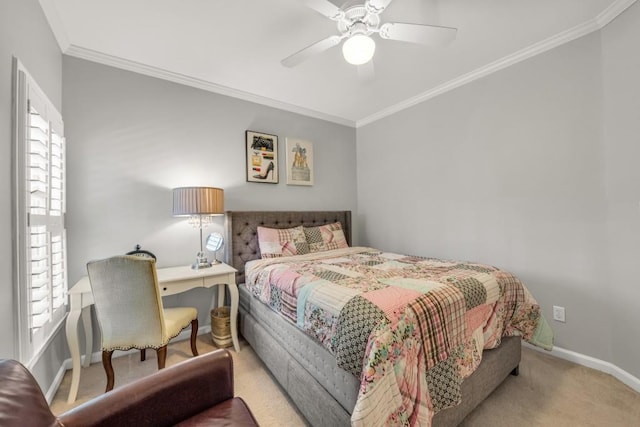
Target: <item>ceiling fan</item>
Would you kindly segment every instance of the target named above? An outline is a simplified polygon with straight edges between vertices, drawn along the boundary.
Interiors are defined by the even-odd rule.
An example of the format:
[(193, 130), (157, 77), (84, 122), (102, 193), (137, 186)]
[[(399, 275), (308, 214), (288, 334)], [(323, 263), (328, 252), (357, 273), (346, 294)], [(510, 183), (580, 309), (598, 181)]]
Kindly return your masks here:
[(311, 57), (339, 44), (342, 40), (346, 39), (342, 49), (346, 61), (355, 65), (362, 65), (371, 60), (375, 51), (375, 41), (369, 36), (376, 33), (384, 39), (431, 45), (444, 45), (454, 40), (457, 32), (456, 28), (428, 25), (404, 23), (385, 23), (381, 25), (380, 15), (393, 0), (365, 0), (363, 4), (361, 0), (348, 1), (341, 9), (327, 0), (301, 0), (310, 8), (336, 22), (340, 35), (333, 35), (317, 42), (289, 56), (281, 61), (282, 65), (293, 68)]

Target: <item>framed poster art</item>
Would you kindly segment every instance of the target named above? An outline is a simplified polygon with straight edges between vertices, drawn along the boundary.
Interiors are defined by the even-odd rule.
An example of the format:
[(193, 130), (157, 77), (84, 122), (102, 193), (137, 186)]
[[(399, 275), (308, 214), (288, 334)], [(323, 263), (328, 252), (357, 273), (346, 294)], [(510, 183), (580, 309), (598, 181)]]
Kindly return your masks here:
[(278, 183), (278, 136), (246, 130), (246, 169), (247, 173), (246, 178), (248, 182), (271, 183)]
[(293, 138), (286, 138), (286, 161), (287, 185), (303, 185), (310, 186), (314, 184), (314, 170), (313, 147), (312, 142)]

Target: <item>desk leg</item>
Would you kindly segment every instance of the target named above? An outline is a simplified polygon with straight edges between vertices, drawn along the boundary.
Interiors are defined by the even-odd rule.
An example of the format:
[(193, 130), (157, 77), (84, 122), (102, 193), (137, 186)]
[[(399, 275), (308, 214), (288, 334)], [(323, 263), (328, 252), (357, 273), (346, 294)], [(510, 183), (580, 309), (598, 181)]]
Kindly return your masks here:
[(78, 322), (82, 312), (81, 303), (81, 295), (76, 295), (72, 294), (71, 296), (70, 311), (67, 317), (65, 326), (66, 330), (66, 336), (72, 361), (72, 379), (67, 402), (72, 403), (76, 400), (79, 384), (81, 368), (81, 363), (78, 336)]
[(91, 362), (93, 345), (92, 323), (91, 316), (91, 311), (90, 307), (85, 307), (82, 311), (82, 319), (85, 336), (86, 343), (85, 348), (85, 353), (84, 360), (82, 365), (85, 367), (89, 367)]
[(223, 285), (217, 285), (218, 291), (217, 306), (218, 308), (224, 306), (225, 298), (225, 286)]
[(237, 286), (235, 283), (230, 283), (228, 286), (231, 301), (231, 305), (230, 322), (232, 339), (235, 351), (239, 353), (240, 349), (237, 333), (237, 319), (239, 304), (239, 294)]

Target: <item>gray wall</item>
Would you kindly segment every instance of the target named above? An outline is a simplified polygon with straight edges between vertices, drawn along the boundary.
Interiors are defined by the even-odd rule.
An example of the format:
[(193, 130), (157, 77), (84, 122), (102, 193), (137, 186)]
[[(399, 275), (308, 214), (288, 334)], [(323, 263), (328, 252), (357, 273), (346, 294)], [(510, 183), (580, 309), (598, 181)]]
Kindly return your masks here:
[(609, 276), (606, 283), (610, 288), (609, 299), (614, 308), (612, 312), (612, 327), (613, 363), (640, 377), (640, 350), (637, 338), (640, 334), (640, 311), (638, 307), (640, 300), (639, 270), (640, 262), (640, 168), (638, 164), (640, 157), (640, 58), (638, 52), (640, 45), (640, 5), (636, 3), (602, 31), (604, 92), (604, 143), (606, 167), (605, 181), (607, 218), (607, 258), (609, 262)]
[(614, 363), (636, 377), (640, 376), (640, 347), (635, 339), (639, 322), (637, 277), (639, 228), (640, 173), (637, 169), (639, 113), (638, 73), (639, 5), (635, 5), (604, 29), (357, 130), (357, 141), (359, 226), (362, 243), (428, 256), (487, 262), (518, 274), (541, 304), (545, 315), (551, 321), (553, 304), (566, 307), (566, 323), (552, 322), (558, 346)]
[[(187, 224), (186, 220), (172, 217), (172, 187), (200, 185), (223, 187), (226, 210), (290, 210), (356, 209), (355, 129), (200, 90), (78, 59), (65, 56), (63, 65), (64, 109), (68, 150), (68, 245), (70, 285), (86, 273), (85, 264), (90, 260), (127, 252), (138, 243), (157, 255), (159, 267), (191, 264), (199, 247), (199, 232)], [(279, 135), (280, 184), (247, 183), (245, 167), (245, 133), (246, 129)], [(285, 137), (303, 138), (313, 142), (315, 166), (315, 186), (286, 186), (285, 163)], [(213, 291), (202, 289), (165, 299), (165, 305), (185, 304), (198, 307), (200, 325), (209, 323), (209, 305)], [(223, 219), (219, 218), (204, 234), (223, 229)]]
[[(0, 201), (0, 280), (0, 358), (18, 358), (14, 332), (17, 318), (14, 296), (15, 289), (13, 264), (14, 258), (12, 245), (13, 235), (11, 198), (13, 186), (12, 179), (12, 56), (17, 57), (27, 69), (59, 111), (61, 111), (62, 89), (62, 55), (37, 0), (1, 0), (0, 5)], [(60, 345), (54, 344), (45, 355), (39, 364), (31, 369), (42, 384), (47, 385), (48, 381), (42, 378), (52, 378), (53, 373), (58, 370), (64, 358), (60, 358)]]

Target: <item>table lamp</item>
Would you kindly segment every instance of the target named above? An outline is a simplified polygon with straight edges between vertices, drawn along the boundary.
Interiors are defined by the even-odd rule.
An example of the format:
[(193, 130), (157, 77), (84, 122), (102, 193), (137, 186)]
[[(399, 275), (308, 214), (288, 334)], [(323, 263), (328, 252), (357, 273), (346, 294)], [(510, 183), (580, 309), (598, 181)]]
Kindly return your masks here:
[(196, 262), (192, 266), (193, 269), (198, 269), (211, 267), (211, 263), (206, 258), (203, 246), (202, 228), (207, 226), (210, 222), (212, 216), (220, 215), (224, 214), (224, 193), (223, 189), (212, 187), (181, 187), (173, 189), (173, 216), (190, 216), (189, 223), (198, 228), (200, 232), (200, 250), (197, 254)]

